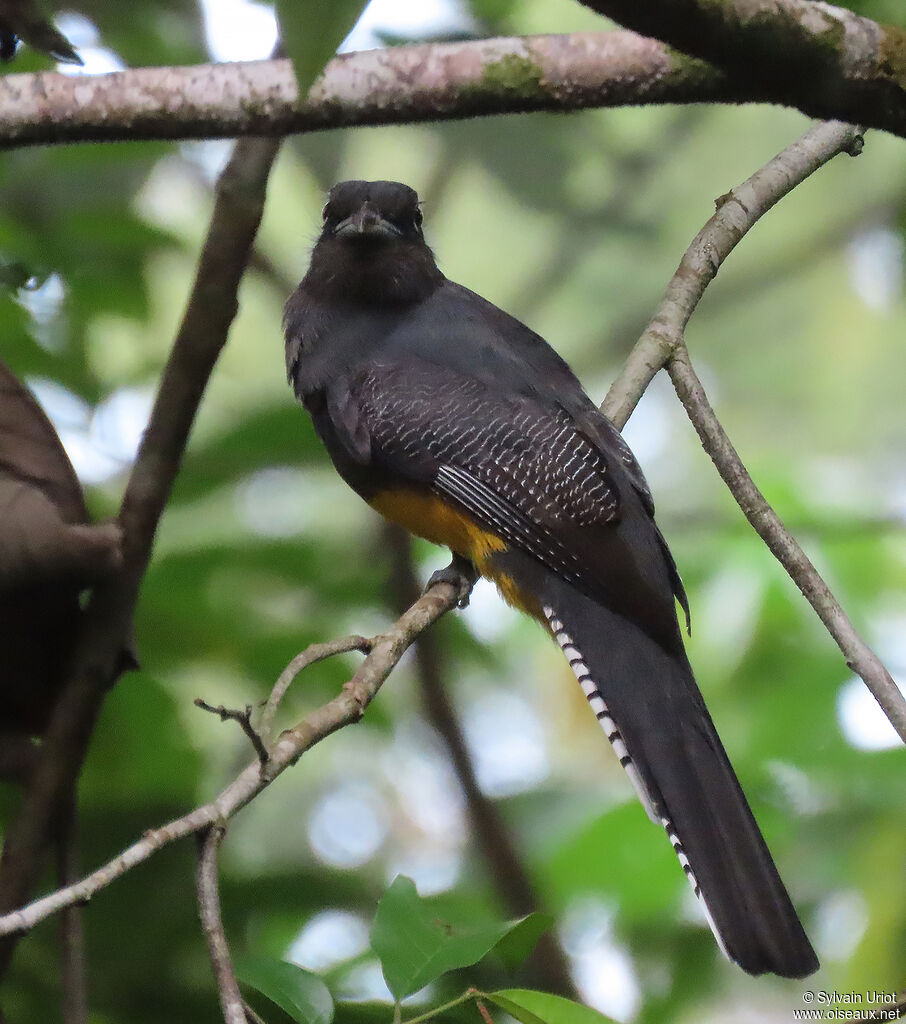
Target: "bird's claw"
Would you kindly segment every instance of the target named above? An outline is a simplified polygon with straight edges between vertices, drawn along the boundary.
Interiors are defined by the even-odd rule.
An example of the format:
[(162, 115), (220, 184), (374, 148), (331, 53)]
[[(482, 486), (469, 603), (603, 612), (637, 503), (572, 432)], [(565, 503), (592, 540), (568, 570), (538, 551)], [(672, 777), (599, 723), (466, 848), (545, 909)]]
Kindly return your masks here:
[(463, 609), (468, 606), (471, 592), (479, 574), (472, 563), (468, 560), (458, 555), (454, 555), (450, 564), (432, 574), (425, 587), (425, 592), (438, 583), (447, 583), (453, 586), (457, 593), (457, 607)]

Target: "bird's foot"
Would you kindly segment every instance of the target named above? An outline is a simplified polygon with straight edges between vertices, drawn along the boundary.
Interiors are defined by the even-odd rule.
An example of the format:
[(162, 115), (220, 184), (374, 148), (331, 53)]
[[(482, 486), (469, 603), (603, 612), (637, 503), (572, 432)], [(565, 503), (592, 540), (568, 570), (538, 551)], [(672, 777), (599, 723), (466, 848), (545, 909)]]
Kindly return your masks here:
[(426, 584), (425, 591), (429, 590), (433, 585), (441, 582), (451, 584), (457, 592), (457, 607), (462, 608), (468, 607), (471, 591), (476, 581), (480, 575), (471, 561), (455, 553), (449, 565), (433, 573)]

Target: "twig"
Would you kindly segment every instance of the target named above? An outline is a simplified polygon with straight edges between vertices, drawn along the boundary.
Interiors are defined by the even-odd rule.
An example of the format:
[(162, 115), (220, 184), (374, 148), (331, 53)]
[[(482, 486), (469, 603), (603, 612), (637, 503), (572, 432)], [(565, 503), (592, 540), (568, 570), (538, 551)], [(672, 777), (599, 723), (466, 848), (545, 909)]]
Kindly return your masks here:
[[(119, 517), (123, 533), (123, 569), (96, 586), (86, 611), (70, 674), (42, 742), (41, 755), (16, 816), (6, 833), (0, 864), (0, 913), (25, 903), (33, 889), (41, 866), (41, 855), (60, 796), (78, 775), (104, 694), (117, 677), (125, 639), (129, 634), (140, 583), (148, 563), (156, 530), (176, 477), (198, 405), (237, 309), (237, 291), (260, 221), (269, 171), (279, 145), (276, 140), (256, 139), (240, 141), (218, 182), (212, 218), (186, 311), (162, 378), (150, 421), (127, 485)], [(4, 974), (12, 954), (14, 939), (0, 943), (0, 978)]]
[(836, 122), (817, 124), (746, 180), (717, 201), (717, 209), (687, 249), (653, 317), (612, 384), (601, 406), (603, 412), (621, 429), (656, 373), (665, 366), (672, 351), (681, 343), (686, 325), (709, 283), (714, 279), (720, 266), (750, 228), (783, 197), (818, 169), (841, 152), (856, 153), (861, 147), (861, 129)]
[(718, 200), (718, 208), (685, 253), (652, 320), (630, 354), (602, 405), (602, 410), (621, 429), (655, 374), (665, 366), (704, 446), (747, 518), (809, 601), (844, 654), (848, 666), (862, 678), (901, 737), (906, 741), (906, 700), (874, 651), (860, 636), (809, 559), (754, 484), (717, 419), (692, 368), (685, 345), (685, 329), (704, 292), (724, 260), (748, 230), (789, 191), (840, 152), (858, 153), (862, 147), (860, 129), (833, 121), (817, 125), (743, 183)]
[(234, 971), (222, 920), (218, 887), (217, 860), (218, 850), (226, 831), (222, 825), (212, 825), (200, 835), (196, 885), (200, 920), (205, 934), (225, 1024), (248, 1024), (243, 1001)]
[(481, 999), (476, 999), (476, 1006), (485, 1024), (494, 1024), (493, 1018), (485, 1005)]
[(260, 732), (269, 741), (276, 712), (291, 684), (300, 673), (310, 665), (342, 653), (357, 651), (367, 655), (372, 649), (374, 641), (358, 635), (353, 635), (331, 641), (313, 644), (295, 656), (281, 673), (274, 685), (260, 716)]
[(80, 141), (201, 138), (276, 135), (351, 126), (430, 121), (536, 110), (560, 111), (661, 102), (739, 101), (762, 98), (741, 92), (725, 73), (632, 32), (603, 32), (402, 46), (341, 55), (330, 62), (304, 103), (299, 101), (295, 79), (288, 59), (164, 68), (141, 68), (95, 76), (67, 76), (52, 72), (7, 75), (0, 78), (0, 147)]
[(263, 768), (257, 759), (246, 767), (214, 800), (169, 823), (152, 830), (118, 856), (76, 884), (54, 892), (0, 918), (0, 936), (28, 931), (41, 921), (66, 907), (86, 902), (108, 885), (170, 843), (230, 819), (287, 768), (294, 764), (309, 748), (344, 726), (358, 721), (386, 678), (418, 635), (457, 603), (458, 593), (449, 583), (437, 583), (424, 593), (388, 631), (371, 641), (371, 651), (337, 697), (308, 715), (292, 728), (283, 732), (272, 746), (268, 764)]
[(216, 707), (209, 704), (201, 698), (196, 698), (193, 703), (201, 709), (219, 716), (222, 722), (228, 720), (237, 722), (251, 742), (263, 768), (268, 762), (269, 754), (260, 736), (251, 723), (253, 706), (249, 704), (243, 709), (229, 709), (222, 705)]
[[(464, 1003), (481, 996), (483, 993), (471, 986), (461, 995), (439, 1006), (435, 1007), (428, 1011), (402, 1022), (402, 1024), (421, 1024), (438, 1016)], [(400, 1004), (396, 1003), (397, 1014), (401, 1017), (400, 1009)]]
[(719, 421), (691, 364), (684, 344), (673, 353), (667, 367), (677, 392), (708, 454), (748, 520), (815, 610), (844, 655), (848, 667), (861, 677), (902, 739), (906, 743), (906, 700), (880, 659), (859, 634), (810, 560), (753, 481)]

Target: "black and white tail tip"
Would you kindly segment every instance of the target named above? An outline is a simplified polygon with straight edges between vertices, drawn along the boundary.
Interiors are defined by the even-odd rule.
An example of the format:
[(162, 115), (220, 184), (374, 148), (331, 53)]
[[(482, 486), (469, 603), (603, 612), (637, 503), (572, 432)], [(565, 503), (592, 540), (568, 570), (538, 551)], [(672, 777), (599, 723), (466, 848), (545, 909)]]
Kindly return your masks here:
[(730, 959), (725, 945), (702, 893), (682, 843), (670, 819), (659, 812), (641, 777), (618, 726), (591, 675), (584, 658), (553, 608), (545, 605), (543, 610), (555, 639), (566, 657), (581, 687), (590, 706), (626, 772), (650, 820), (664, 828), (686, 876), (703, 909), (707, 921), (723, 954)]

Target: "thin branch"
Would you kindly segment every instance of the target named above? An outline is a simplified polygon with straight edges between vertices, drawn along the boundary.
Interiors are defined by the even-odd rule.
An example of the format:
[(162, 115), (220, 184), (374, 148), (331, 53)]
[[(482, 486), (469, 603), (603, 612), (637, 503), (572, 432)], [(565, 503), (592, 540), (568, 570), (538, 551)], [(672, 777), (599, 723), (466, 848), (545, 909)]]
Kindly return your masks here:
[[(181, 462), (195, 413), (236, 311), (238, 287), (260, 222), (269, 172), (280, 142), (257, 138), (239, 142), (219, 179), (211, 222), (188, 305), (163, 376), (151, 417), (123, 498), (118, 521), (123, 530), (123, 569), (97, 586), (88, 605), (70, 673), (42, 743), (41, 754), (17, 814), (7, 832), (0, 861), (0, 913), (22, 904), (33, 890), (41, 865), (41, 854), (61, 795), (78, 775), (100, 706), (119, 671), (142, 578), (149, 560), (156, 530)], [(12, 954), (13, 939), (0, 944), (0, 978), (4, 974)]]
[(684, 329), (707, 287), (716, 275), (720, 266), (751, 227), (782, 198), (819, 168), (841, 152), (856, 153), (861, 149), (861, 134), (858, 128), (835, 121), (817, 125), (771, 160), (748, 179), (717, 200), (717, 209), (687, 249), (653, 317), (612, 384), (601, 406), (602, 411), (621, 429), (656, 373), (665, 366), (670, 354), (682, 341)]
[(790, 190), (840, 152), (857, 153), (861, 147), (860, 130), (834, 121), (817, 125), (743, 183), (718, 200), (718, 210), (689, 246), (652, 320), (628, 358), (603, 403), (602, 410), (621, 429), (654, 375), (665, 366), (704, 446), (741, 509), (818, 614), (845, 657), (847, 665), (862, 678), (901, 737), (906, 741), (906, 700), (874, 651), (861, 637), (832, 594), (828, 586), (751, 479), (715, 415), (694, 372), (685, 347), (685, 329), (702, 296), (724, 260), (747, 231)]
[(762, 99), (794, 106), (813, 117), (845, 120), (902, 134), (906, 117), (906, 33), (902, 28), (876, 23), (845, 8), (809, 0), (585, 0), (581, 2), (626, 27), (655, 38), (724, 70), (734, 81), (759, 93)]
[[(500, 814), (497, 805), (480, 788), (464, 736), (449, 696), (443, 669), (444, 664), (437, 631), (430, 631), (418, 637), (415, 648), (416, 672), (427, 718), (445, 744), (455, 773), (465, 798), (474, 835), (494, 885), (509, 914), (520, 916), (542, 909), (536, 889), (510, 831)], [(402, 528), (388, 523), (383, 531), (392, 560), (389, 584), (390, 598), (395, 611), (406, 607), (418, 594), (420, 588), (413, 564), (411, 538)], [(573, 998), (577, 995), (564, 954), (553, 935), (547, 933), (541, 938), (531, 961), (534, 981), (542, 987)]]
[(206, 939), (219, 996), (225, 1024), (248, 1024), (243, 1001), (235, 974), (222, 921), (218, 883), (217, 853), (226, 831), (223, 826), (215, 824), (206, 829), (200, 837), (196, 886), (200, 920)]
[(142, 68), (94, 76), (67, 76), (52, 72), (7, 75), (0, 78), (0, 147), (84, 141), (205, 138), (284, 134), (351, 126), (417, 122), (541, 110), (556, 111), (653, 103), (742, 101), (748, 98), (722, 72), (631, 32), (606, 32), (405, 46), (340, 55), (331, 62), (304, 102), (300, 101), (289, 60), (277, 60), (162, 68)]
[(859, 634), (810, 560), (753, 481), (719, 421), (691, 364), (685, 345), (681, 345), (670, 358), (667, 367), (677, 392), (708, 454), (748, 520), (812, 606), (844, 655), (848, 667), (861, 677), (902, 739), (906, 743), (906, 700), (880, 659)]
[(264, 766), (256, 759), (212, 801), (158, 828), (146, 832), (140, 840), (80, 882), (50, 894), (0, 918), (0, 936), (26, 932), (43, 920), (66, 907), (87, 902), (98, 892), (172, 842), (226, 821), (238, 812), (311, 747), (342, 727), (357, 722), (389, 674), (418, 635), (458, 602), (458, 593), (450, 583), (437, 583), (424, 593), (388, 631), (371, 641), (371, 651), (337, 697), (308, 715), (292, 728), (283, 732), (271, 748), (268, 764)]
[(353, 635), (331, 641), (313, 644), (294, 657), (282, 672), (275, 683), (263, 709), (260, 720), (260, 731), (267, 743), (271, 734), (275, 715), (281, 702), (295, 678), (308, 666), (339, 654), (356, 651), (368, 655), (372, 649), (374, 641), (359, 635)]
[(201, 698), (196, 698), (193, 703), (201, 709), (210, 713), (218, 715), (222, 723), (227, 720), (237, 722), (249, 739), (262, 766), (267, 764), (269, 755), (261, 736), (251, 723), (253, 708), (251, 704), (246, 705), (244, 709), (228, 709), (224, 705), (214, 706), (209, 704)]

